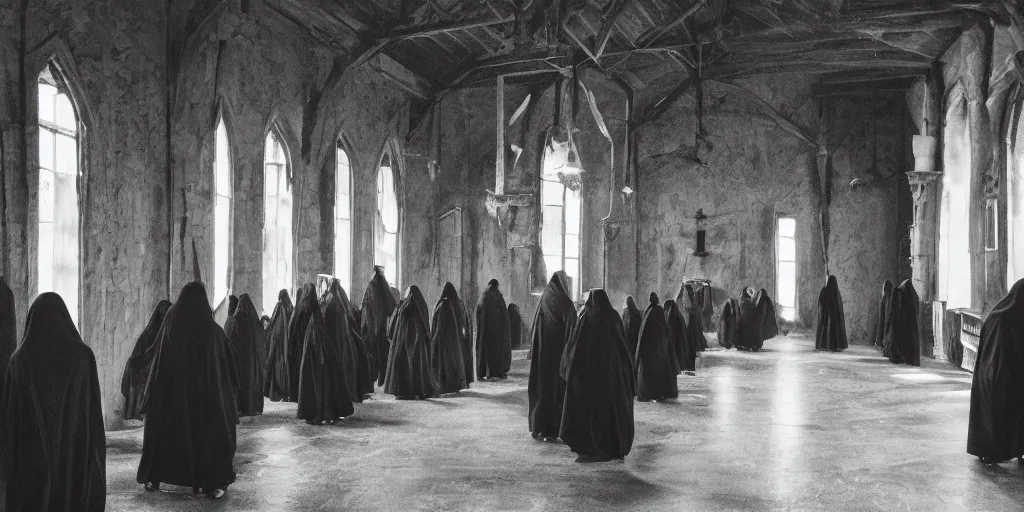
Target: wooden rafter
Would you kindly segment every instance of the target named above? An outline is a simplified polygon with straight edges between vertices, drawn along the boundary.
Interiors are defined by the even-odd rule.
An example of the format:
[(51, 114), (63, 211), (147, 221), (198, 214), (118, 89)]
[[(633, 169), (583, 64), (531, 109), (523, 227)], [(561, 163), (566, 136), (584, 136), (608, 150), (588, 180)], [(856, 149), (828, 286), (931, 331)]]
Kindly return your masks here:
[(634, 0), (612, 0), (611, 8), (607, 13), (605, 17), (605, 22), (597, 38), (596, 45), (593, 53), (599, 59), (604, 52), (608, 42), (620, 18), (629, 6), (634, 3)]
[(676, 27), (685, 22), (702, 8), (706, 6), (706, 0), (694, 0), (690, 6), (679, 16), (668, 23), (654, 29), (641, 37), (637, 42), (638, 48), (647, 48), (657, 43), (663, 37)]

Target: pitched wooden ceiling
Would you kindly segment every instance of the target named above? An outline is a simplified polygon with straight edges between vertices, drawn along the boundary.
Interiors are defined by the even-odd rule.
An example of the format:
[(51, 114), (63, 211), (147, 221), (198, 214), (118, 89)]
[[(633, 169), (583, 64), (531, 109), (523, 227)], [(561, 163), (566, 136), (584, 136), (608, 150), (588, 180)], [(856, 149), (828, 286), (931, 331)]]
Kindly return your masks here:
[(653, 91), (675, 88), (690, 77), (726, 79), (763, 73), (792, 71), (857, 77), (861, 75), (888, 78), (925, 73), (967, 26), (989, 18), (1005, 19), (1005, 2), (998, 0), (952, 1), (944, 0), (264, 0), (273, 10), (307, 30), (314, 38), (350, 54), (355, 64), (384, 53), (423, 79), (434, 92), (478, 84), (508, 72), (557, 72), (560, 66), (590, 65), (628, 83), (634, 90)]

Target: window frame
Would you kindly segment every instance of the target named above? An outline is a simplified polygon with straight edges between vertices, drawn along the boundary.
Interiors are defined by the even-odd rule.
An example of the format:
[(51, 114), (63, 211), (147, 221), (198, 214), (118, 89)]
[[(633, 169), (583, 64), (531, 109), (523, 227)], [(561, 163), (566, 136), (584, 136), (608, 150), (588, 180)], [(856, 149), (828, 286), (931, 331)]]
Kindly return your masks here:
[[(293, 293), (296, 288), (295, 270), (296, 266), (294, 249), (295, 245), (294, 227), (295, 209), (295, 185), (293, 161), (290, 149), (283, 131), (277, 122), (273, 122), (266, 131), (263, 143), (263, 192), (262, 196), (264, 208), (262, 222), (261, 259), (262, 269), (261, 276), (263, 283), (263, 301), (261, 305), (265, 313), (269, 315), (276, 303), (279, 290), (283, 288)], [(283, 285), (274, 284), (273, 289), (264, 288), (268, 279), (266, 266), (268, 229), (268, 218), (266, 209), (268, 197), (267, 190), (267, 168), (272, 165), (276, 167), (277, 182), (279, 186), (282, 170), (284, 175), (284, 182), (287, 186), (291, 210), (288, 215), (288, 221), (285, 225), (288, 231), (288, 239), (285, 245), (291, 249), (288, 256), (289, 270), (286, 276), (287, 283)], [(273, 137), (281, 154), (281, 162), (270, 162), (267, 147)], [(282, 193), (279, 187), (275, 195), (279, 204)], [(277, 224), (275, 230), (282, 230), (282, 224)]]
[[(540, 205), (539, 226), (539, 240), (542, 256), (545, 260), (556, 255), (547, 254), (544, 242), (545, 210), (548, 206), (560, 208), (560, 227), (559, 238), (561, 242), (560, 255), (557, 255), (560, 262), (560, 269), (546, 269), (550, 274), (560, 270), (567, 272), (567, 260), (575, 260), (576, 270), (569, 296), (576, 302), (582, 295), (582, 273), (583, 267), (582, 263), (583, 219), (582, 211), (583, 207), (583, 186), (581, 182), (579, 191), (573, 191), (558, 179), (546, 179), (541, 172), (539, 201)], [(570, 192), (578, 195), (579, 209), (579, 222), (577, 226), (577, 233), (573, 234), (568, 233), (568, 201)], [(561, 193), (560, 204), (547, 204), (545, 200), (545, 183), (550, 183), (561, 187)], [(567, 257), (567, 239), (571, 236), (575, 236), (577, 240), (576, 258)]]
[[(350, 288), (354, 277), (354, 243), (355, 235), (354, 231), (355, 203), (355, 174), (352, 153), (344, 141), (344, 137), (340, 135), (335, 145), (335, 179), (334, 208), (334, 255), (333, 270), (336, 278), (340, 280), (344, 290), (351, 292)], [(341, 218), (339, 205), (341, 196), (340, 190), (341, 186), (340, 179), (342, 171), (340, 163), (341, 154), (345, 157), (348, 186), (347, 197), (347, 218)], [(341, 236), (339, 225), (341, 221), (348, 221), (348, 253), (347, 257), (348, 269), (342, 269), (339, 260)]]
[[(233, 290), (234, 250), (235, 178), (234, 165), (236, 158), (231, 136), (232, 132), (230, 118), (222, 107), (219, 111), (212, 131), (213, 141), (213, 153), (212, 170), (209, 174), (211, 182), (211, 189), (213, 201), (213, 222), (210, 247), (211, 247), (212, 286), (208, 292), (212, 296), (211, 306), (215, 309), (229, 298)], [(227, 246), (226, 265), (224, 269), (225, 289), (222, 297), (218, 297), (217, 282), (218, 271), (216, 258), (217, 244), (217, 221), (216, 212), (217, 200), (222, 197), (226, 198), (228, 203), (227, 214)], [(218, 187), (219, 172), (217, 158), (218, 152), (218, 129), (223, 126), (225, 137), (227, 162), (226, 171), (228, 175), (229, 195), (222, 195)]]
[(395, 234), (395, 268), (393, 274), (385, 270), (385, 274), (393, 276), (393, 280), (389, 279), (389, 284), (396, 288), (401, 289), (400, 285), (402, 277), (401, 267), (402, 257), (402, 235), (404, 226), (403, 217), (403, 206), (401, 190), (401, 165), (396, 156), (397, 151), (390, 142), (383, 147), (377, 162), (376, 171), (374, 177), (374, 192), (375, 204), (371, 245), (373, 249), (372, 258), (375, 266), (381, 264), (377, 260), (378, 243), (376, 230), (379, 223), (377, 218), (380, 214), (380, 194), (378, 187), (381, 172), (386, 157), (390, 165), (395, 196), (395, 204), (397, 212), (397, 231), (389, 234)]
[[(798, 259), (799, 253), (797, 244), (799, 223), (794, 215), (783, 213), (776, 213), (774, 232), (775, 236), (775, 296), (779, 317), (788, 322), (795, 322), (799, 320), (800, 293), (798, 288), (800, 267)], [(781, 287), (782, 275), (781, 268), (784, 263), (793, 263), (793, 305), (782, 305)], [(782, 260), (781, 248), (783, 239), (791, 239), (793, 243), (793, 260)], [(782, 220), (793, 220), (793, 236), (787, 236), (782, 234), (781, 226)], [(792, 310), (792, 318), (787, 317), (787, 310)]]

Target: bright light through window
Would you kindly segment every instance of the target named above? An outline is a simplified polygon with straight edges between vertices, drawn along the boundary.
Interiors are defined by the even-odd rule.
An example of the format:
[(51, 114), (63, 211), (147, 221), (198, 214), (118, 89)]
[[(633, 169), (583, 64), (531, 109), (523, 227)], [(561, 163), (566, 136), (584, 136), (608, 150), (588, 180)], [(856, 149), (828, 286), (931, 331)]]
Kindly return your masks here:
[(399, 214), (393, 159), (388, 152), (382, 158), (381, 163), (377, 176), (377, 209), (374, 227), (374, 264), (383, 266), (385, 276), (392, 286), (398, 287)]
[(779, 307), (781, 317), (787, 321), (795, 321), (797, 308), (796, 277), (796, 220), (792, 218), (779, 218), (777, 222), (777, 231), (778, 235), (777, 246), (777, 303)]
[[(541, 229), (541, 245), (547, 273), (550, 274), (563, 269), (572, 280), (572, 288), (569, 292), (574, 301), (579, 296), (580, 282), (580, 250), (581, 204), (580, 193), (565, 186), (554, 177), (541, 179), (542, 224)], [(554, 175), (546, 172), (543, 176)], [(546, 166), (549, 160), (545, 158)]]
[(1007, 215), (1007, 249), (1007, 285), (1009, 289), (1019, 279), (1024, 278), (1024, 115), (1018, 115), (1015, 126), (1015, 137), (1010, 142), (1011, 146), (1007, 152)]
[(61, 86), (58, 71), (50, 65), (38, 78), (39, 130), (38, 239), (38, 293), (55, 292), (60, 294), (77, 326), (79, 315), (79, 242), (80, 222), (77, 185), (80, 172), (78, 158), (78, 119), (69, 93)]
[(351, 293), (352, 262), (352, 199), (351, 192), (352, 176), (351, 165), (348, 155), (339, 142), (336, 152), (336, 189), (335, 212), (335, 255), (334, 274), (345, 290)]
[(232, 194), (232, 163), (230, 155), (230, 146), (227, 132), (223, 119), (219, 119), (215, 132), (215, 161), (214, 165), (215, 177), (214, 246), (214, 269), (213, 273), (214, 295), (212, 304), (215, 308), (226, 298), (229, 292), (230, 253), (231, 241)]
[(292, 237), (292, 219), (293, 203), (287, 151), (277, 134), (271, 129), (265, 140), (264, 220), (263, 241), (263, 314), (271, 314), (276, 304), (279, 290), (286, 289), (291, 292), (293, 287), (292, 270), (292, 249), (294, 245)]
[(971, 165), (972, 160), (970, 127), (967, 119), (966, 102), (962, 100), (953, 103), (947, 113), (945, 133), (943, 186), (940, 210), (939, 269), (939, 299), (947, 301), (947, 309), (971, 308), (970, 208), (971, 196)]

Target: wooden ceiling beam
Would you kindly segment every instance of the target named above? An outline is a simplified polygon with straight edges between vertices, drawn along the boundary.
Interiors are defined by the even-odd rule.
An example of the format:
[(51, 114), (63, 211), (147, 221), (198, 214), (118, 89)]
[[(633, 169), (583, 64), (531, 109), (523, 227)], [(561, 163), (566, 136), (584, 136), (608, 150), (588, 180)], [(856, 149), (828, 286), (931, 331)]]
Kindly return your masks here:
[(414, 26), (396, 28), (387, 34), (379, 38), (381, 40), (387, 40), (393, 42), (410, 39), (418, 37), (424, 37), (448, 32), (463, 31), (483, 27), (487, 27), (509, 23), (514, 21), (513, 15), (501, 18), (490, 18), (478, 19)]
[(679, 16), (668, 23), (655, 28), (642, 36), (637, 42), (638, 48), (647, 48), (658, 42), (662, 37), (694, 15), (702, 8), (706, 6), (706, 0), (694, 0), (688, 8)]
[(610, 38), (617, 25), (620, 18), (629, 6), (636, 2), (633, 0), (612, 0), (611, 7), (605, 16), (605, 22), (597, 38), (597, 44), (593, 52), (599, 60), (606, 48)]
[(658, 119), (670, 110), (674, 104), (696, 86), (698, 79), (693, 73), (677, 85), (673, 90), (655, 104), (646, 110), (642, 116), (631, 124), (631, 129), (634, 130)]

